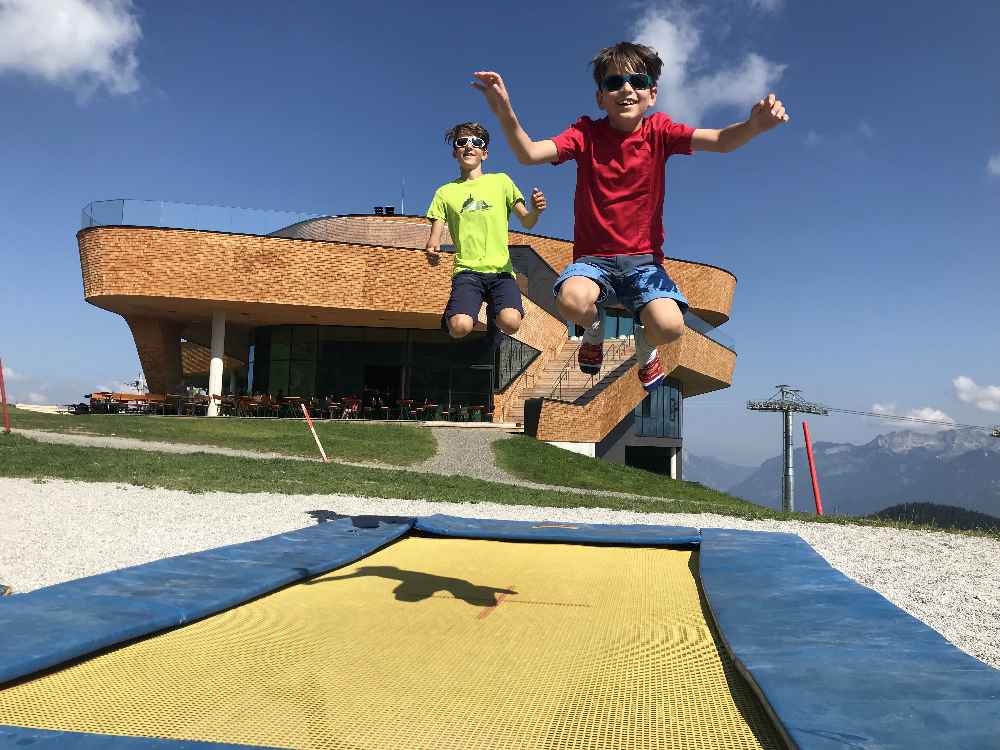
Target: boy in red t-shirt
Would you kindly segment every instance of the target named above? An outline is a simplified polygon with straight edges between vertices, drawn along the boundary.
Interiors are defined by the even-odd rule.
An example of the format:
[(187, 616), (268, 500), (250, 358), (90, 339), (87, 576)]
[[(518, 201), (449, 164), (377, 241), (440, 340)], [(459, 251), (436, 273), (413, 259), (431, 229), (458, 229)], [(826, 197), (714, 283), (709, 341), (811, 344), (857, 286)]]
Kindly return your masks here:
[(518, 121), (502, 78), (495, 72), (477, 71), (472, 85), (484, 94), (520, 163), (529, 164), (577, 162), (573, 261), (557, 279), (553, 288), (561, 314), (586, 329), (578, 354), (579, 368), (587, 373), (598, 373), (603, 359), (603, 304), (613, 293), (636, 319), (636, 354), (642, 386), (649, 391), (661, 386), (665, 376), (655, 347), (675, 341), (683, 332), (687, 300), (662, 267), (663, 215), (665, 160), (674, 154), (690, 154), (695, 150), (729, 152), (789, 118), (782, 103), (772, 93), (754, 105), (748, 120), (718, 130), (697, 128), (675, 122), (660, 112), (645, 118), (644, 113), (655, 104), (662, 61), (654, 49), (639, 44), (624, 42), (602, 50), (591, 62), (597, 87), (596, 102), (608, 115), (597, 121), (585, 115), (555, 138), (533, 142)]

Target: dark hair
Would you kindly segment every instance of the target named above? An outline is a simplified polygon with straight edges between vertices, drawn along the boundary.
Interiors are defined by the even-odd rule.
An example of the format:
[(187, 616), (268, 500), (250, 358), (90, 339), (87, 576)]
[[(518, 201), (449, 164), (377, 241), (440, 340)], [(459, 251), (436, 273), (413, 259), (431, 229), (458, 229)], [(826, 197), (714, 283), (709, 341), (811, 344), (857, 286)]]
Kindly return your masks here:
[(599, 89), (609, 68), (613, 66), (622, 72), (629, 71), (637, 73), (645, 73), (650, 76), (655, 84), (660, 76), (663, 63), (656, 50), (647, 46), (630, 42), (620, 42), (613, 46), (602, 49), (591, 61), (594, 79)]
[(479, 137), (486, 143), (486, 147), (488, 148), (490, 140), (489, 132), (478, 122), (464, 122), (456, 125), (446, 131), (444, 138), (445, 142), (452, 146), (456, 138), (462, 135), (467, 135)]

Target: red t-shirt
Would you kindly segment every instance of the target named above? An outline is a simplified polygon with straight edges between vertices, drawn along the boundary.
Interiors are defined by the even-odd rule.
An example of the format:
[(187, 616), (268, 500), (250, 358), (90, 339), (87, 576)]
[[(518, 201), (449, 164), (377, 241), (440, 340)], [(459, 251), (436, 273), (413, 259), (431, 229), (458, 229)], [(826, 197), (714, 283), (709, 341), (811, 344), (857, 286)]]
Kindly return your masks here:
[(661, 262), (664, 233), (662, 216), (665, 188), (665, 162), (672, 154), (691, 154), (692, 127), (672, 121), (667, 115), (657, 112), (643, 120), (641, 127), (635, 133), (625, 134), (612, 128), (606, 117), (595, 121), (585, 115), (553, 139), (557, 149), (556, 165), (571, 159), (578, 161), (575, 198), (574, 260), (585, 255), (611, 256), (616, 255), (652, 254)]

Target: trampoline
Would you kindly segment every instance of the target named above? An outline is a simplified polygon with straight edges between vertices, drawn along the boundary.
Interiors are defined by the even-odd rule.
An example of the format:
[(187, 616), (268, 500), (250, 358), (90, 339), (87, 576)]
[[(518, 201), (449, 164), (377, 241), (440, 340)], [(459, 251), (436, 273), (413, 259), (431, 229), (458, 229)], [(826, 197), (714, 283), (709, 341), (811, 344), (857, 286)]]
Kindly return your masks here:
[[(884, 648), (895, 627), (908, 627), (906, 651), (937, 674), (937, 688), (956, 681), (969, 710), (992, 696), (992, 717), (978, 705), (979, 729), (960, 735), (975, 747), (998, 727), (999, 673), (956, 650), (925, 626), (831, 569), (795, 536), (666, 527), (487, 521), (434, 516), (426, 518), (346, 518), (254, 542), (169, 559), (13, 596), (0, 604), (0, 747), (159, 748), (261, 747), (330, 749), (657, 748), (905, 747), (913, 731), (942, 731), (938, 709), (956, 718), (952, 695), (936, 694), (916, 675), (897, 675), (922, 687), (903, 704), (866, 678), (893, 681), (892, 655)], [(883, 635), (878, 645), (842, 637), (832, 644), (828, 632), (789, 653), (788, 631), (809, 623), (789, 615), (789, 583), (813, 589), (808, 618), (823, 619), (840, 600), (839, 626), (856, 629), (872, 616)], [(797, 569), (781, 588), (768, 569)]]

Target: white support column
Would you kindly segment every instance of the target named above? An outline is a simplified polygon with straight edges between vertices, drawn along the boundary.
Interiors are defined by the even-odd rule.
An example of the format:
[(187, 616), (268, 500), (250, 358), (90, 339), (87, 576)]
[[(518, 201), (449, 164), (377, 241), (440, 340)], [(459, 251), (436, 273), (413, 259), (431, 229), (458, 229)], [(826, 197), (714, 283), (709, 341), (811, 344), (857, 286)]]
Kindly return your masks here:
[(218, 311), (213, 313), (212, 322), (211, 355), (209, 378), (209, 402), (207, 416), (217, 416), (219, 408), (217, 400), (212, 396), (222, 396), (223, 366), (226, 317), (225, 312)]
[(674, 479), (679, 479), (679, 474), (680, 448), (670, 448), (669, 467), (669, 476)]

